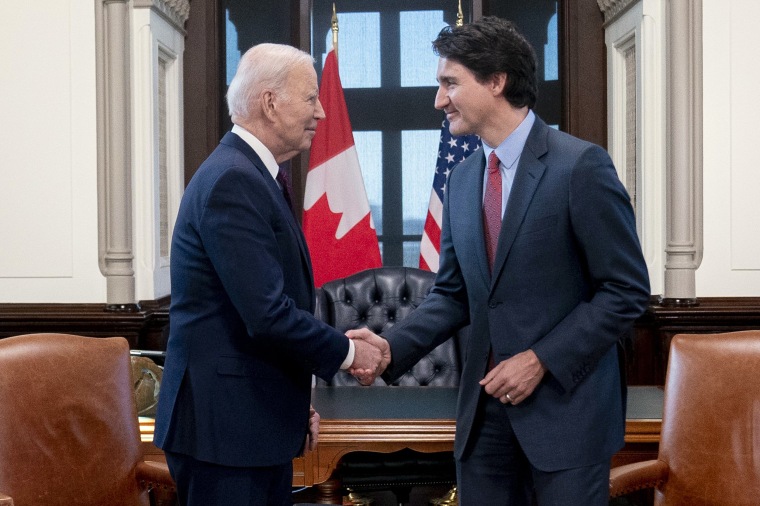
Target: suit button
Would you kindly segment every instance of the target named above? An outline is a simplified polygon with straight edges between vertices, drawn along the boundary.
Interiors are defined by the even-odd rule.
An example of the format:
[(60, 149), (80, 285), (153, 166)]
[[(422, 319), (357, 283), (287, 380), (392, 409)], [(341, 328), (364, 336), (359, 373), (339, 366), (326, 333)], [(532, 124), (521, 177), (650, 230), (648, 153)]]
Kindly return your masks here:
[(489, 308), (491, 309), (495, 309), (498, 305), (498, 303), (496, 302), (490, 302), (489, 304)]

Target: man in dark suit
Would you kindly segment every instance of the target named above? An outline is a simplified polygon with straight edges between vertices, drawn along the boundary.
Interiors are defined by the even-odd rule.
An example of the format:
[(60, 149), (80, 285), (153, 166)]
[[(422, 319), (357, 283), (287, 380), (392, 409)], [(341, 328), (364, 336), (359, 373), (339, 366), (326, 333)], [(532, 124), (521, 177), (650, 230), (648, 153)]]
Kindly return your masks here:
[[(538, 505), (596, 506), (608, 504), (609, 459), (624, 443), (625, 408), (616, 345), (646, 308), (649, 294), (648, 273), (637, 236), (634, 215), (628, 196), (607, 153), (599, 147), (549, 127), (531, 111), (536, 100), (535, 55), (527, 40), (506, 20), (489, 16), (471, 24), (443, 30), (433, 44), (440, 57), (437, 74), (439, 86), (434, 107), (446, 111), (452, 135), (478, 134), (484, 146), (453, 169), (445, 190), (439, 272), (430, 294), (414, 313), (384, 334), (391, 347), (386, 379), (395, 378), (464, 324), (472, 324), (469, 341), (465, 343), (458, 407), (455, 450), (461, 506)], [(349, 332), (350, 336), (377, 342), (379, 338), (366, 330)]]
[(170, 312), (171, 325), (153, 441), (164, 450), (182, 505), (254, 506), (291, 504), (292, 459), (317, 441), (319, 417), (310, 407), (311, 374), (330, 379), (340, 368), (376, 371), (381, 353), (367, 342), (355, 342), (313, 317), (315, 295), (310, 260), (303, 235), (290, 207), (287, 185), (279, 177), (279, 165), (310, 147), (318, 120), (324, 118), (312, 56), (287, 45), (261, 44), (245, 53), (227, 94), (233, 126), (186, 187), (175, 226), (171, 255), (172, 302)]

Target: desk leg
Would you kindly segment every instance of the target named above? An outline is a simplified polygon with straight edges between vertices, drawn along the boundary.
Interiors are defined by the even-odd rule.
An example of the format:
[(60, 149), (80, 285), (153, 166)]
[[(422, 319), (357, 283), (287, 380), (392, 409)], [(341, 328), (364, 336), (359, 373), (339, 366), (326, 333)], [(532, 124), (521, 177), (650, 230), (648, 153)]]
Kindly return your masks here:
[(331, 478), (324, 482), (316, 485), (317, 492), (317, 496), (316, 500), (317, 504), (325, 504), (342, 505), (342, 484), (340, 480), (335, 478)]

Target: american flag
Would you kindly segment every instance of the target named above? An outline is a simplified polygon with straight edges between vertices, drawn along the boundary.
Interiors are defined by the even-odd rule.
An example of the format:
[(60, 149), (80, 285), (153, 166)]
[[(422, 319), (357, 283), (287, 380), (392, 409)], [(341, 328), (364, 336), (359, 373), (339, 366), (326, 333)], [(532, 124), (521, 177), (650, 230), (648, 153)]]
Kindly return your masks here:
[(445, 118), (442, 124), (439, 148), (428, 211), (423, 231), (420, 247), (420, 253), (419, 268), (437, 273), (439, 263), (440, 239), (442, 217), (443, 199), (448, 176), (452, 168), (481, 146), (479, 137), (472, 135), (454, 137), (450, 134), (448, 122)]

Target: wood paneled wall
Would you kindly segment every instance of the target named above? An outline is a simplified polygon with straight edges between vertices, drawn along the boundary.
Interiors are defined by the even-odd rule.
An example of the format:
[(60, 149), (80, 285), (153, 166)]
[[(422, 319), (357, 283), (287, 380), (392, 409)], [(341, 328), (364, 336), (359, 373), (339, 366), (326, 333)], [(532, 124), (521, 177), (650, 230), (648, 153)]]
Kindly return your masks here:
[(685, 333), (704, 334), (737, 331), (751, 329), (760, 329), (760, 297), (722, 297), (720, 298), (698, 298), (698, 305), (682, 307), (660, 305), (658, 300), (653, 299), (647, 311), (636, 323), (633, 339), (626, 342), (627, 381), (629, 385), (663, 385), (666, 373), (670, 343), (674, 335)]
[(99, 337), (121, 336), (127, 339), (131, 349), (137, 349), (161, 351), (165, 350), (169, 327), (169, 296), (155, 301), (141, 301), (136, 311), (108, 311), (105, 304), (0, 304), (0, 338), (23, 334), (54, 332)]

